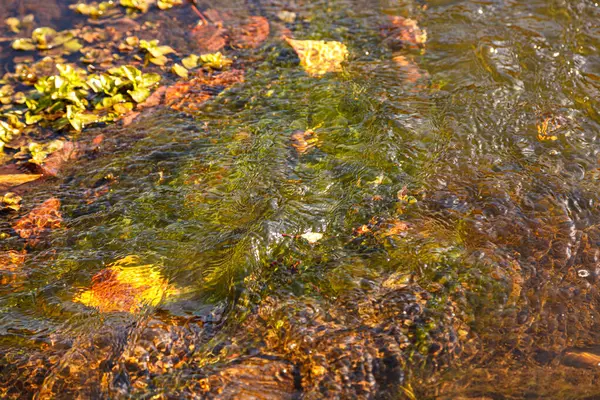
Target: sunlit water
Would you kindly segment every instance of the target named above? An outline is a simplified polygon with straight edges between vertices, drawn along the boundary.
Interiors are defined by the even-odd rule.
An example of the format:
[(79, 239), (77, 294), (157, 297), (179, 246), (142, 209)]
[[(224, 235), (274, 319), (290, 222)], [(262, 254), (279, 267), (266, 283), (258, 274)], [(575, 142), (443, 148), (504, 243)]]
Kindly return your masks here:
[[(292, 9), (305, 21), (292, 26), (295, 38), (336, 40), (347, 44), (351, 55), (342, 72), (313, 79), (302, 70), (285, 44), (275, 38), (250, 56), (244, 83), (220, 94), (191, 115), (164, 108), (145, 114), (129, 127), (86, 130), (82, 141), (101, 133), (107, 135), (100, 152), (72, 164), (58, 180), (49, 181), (25, 195), (24, 204), (36, 204), (53, 195), (61, 199), (66, 228), (55, 231), (47, 242), (28, 253), (22, 278), (0, 288), (1, 396), (98, 397), (203, 396), (203, 380), (257, 356), (296, 368), (295, 376), (274, 389), (263, 382), (252, 388), (252, 375), (232, 374), (232, 387), (247, 379), (247, 391), (206, 395), (228, 398), (236, 396), (378, 398), (407, 396), (457, 398), (592, 398), (599, 393), (600, 334), (597, 285), (600, 274), (599, 179), (600, 6), (589, 0), (374, 2), (338, 1), (219, 3), (218, 8), (276, 19), (281, 9)], [(103, 313), (72, 301), (108, 263), (136, 254), (146, 264), (154, 264), (179, 292), (137, 313)], [(371, 372), (372, 382), (355, 372), (389, 356), (390, 344), (376, 341), (393, 328), (368, 331), (406, 311), (410, 302), (431, 311), (424, 320), (415, 319), (402, 354), (401, 376)], [(344, 371), (329, 359), (330, 370), (318, 369), (288, 343), (330, 335), (332, 343), (315, 343), (315, 348), (348, 344), (348, 353), (359, 353), (356, 343), (386, 350), (355, 358)], [(429, 36), (424, 50), (393, 50), (383, 45), (380, 33), (386, 14), (414, 18)], [(142, 381), (130, 365), (141, 351), (165, 353), (161, 347), (188, 354)], [(173, 31), (158, 34), (163, 42), (193, 52), (184, 28), (172, 23)], [(311, 128), (316, 132), (308, 150), (298, 152), (291, 135)], [(402, 282), (393, 286), (411, 293), (423, 290), (413, 300), (390, 300), (389, 277)], [(328, 374), (347, 377), (346, 393), (321, 383)], [(1, 227), (12, 236), (1, 244), (5, 250), (24, 246), (6, 223)], [(385, 224), (406, 223), (401, 234), (385, 235)], [(316, 244), (293, 236), (310, 232), (324, 234)], [(356, 230), (366, 224), (374, 232), (360, 236)], [(368, 390), (355, 389), (362, 379), (368, 380)], [(65, 24), (59, 16), (49, 19), (49, 24)], [(547, 136), (537, 129), (547, 120)], [(362, 301), (379, 311), (362, 310)]]

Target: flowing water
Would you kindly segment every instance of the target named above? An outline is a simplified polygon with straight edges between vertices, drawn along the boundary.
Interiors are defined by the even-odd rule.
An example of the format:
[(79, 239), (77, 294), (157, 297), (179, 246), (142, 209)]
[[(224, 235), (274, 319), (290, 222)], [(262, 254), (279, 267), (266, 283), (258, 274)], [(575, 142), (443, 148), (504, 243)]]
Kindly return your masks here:
[[(299, 21), (289, 26), (295, 38), (335, 40), (346, 44), (351, 54), (342, 71), (317, 78), (305, 74), (288, 46), (275, 37), (250, 54), (244, 81), (185, 114), (165, 107), (144, 114), (131, 125), (87, 129), (80, 140), (105, 135), (100, 151), (72, 163), (57, 179), (47, 181), (24, 195), (24, 203), (32, 206), (52, 196), (60, 199), (64, 223), (41, 245), (29, 249), (18, 280), (3, 282), (0, 292), (0, 396), (11, 398), (336, 398), (593, 398), (600, 395), (600, 295), (596, 285), (600, 276), (600, 101), (600, 5), (591, 0), (258, 1), (214, 3), (219, 10), (265, 17), (277, 23), (280, 10), (294, 10)], [(158, 271), (175, 288), (174, 293), (135, 312), (102, 312), (73, 301), (107, 265), (131, 255)], [(423, 49), (390, 48), (383, 41), (380, 28), (390, 14), (410, 17), (428, 32)], [(156, 34), (162, 42), (190, 51), (195, 48), (180, 25)], [(48, 11), (30, 2), (21, 3), (51, 25), (65, 27), (67, 8)], [(25, 248), (6, 220), (2, 225), (4, 250)], [(313, 130), (306, 148), (298, 146), (296, 132)], [(309, 232), (324, 235), (313, 243), (299, 236)], [(193, 22), (187, 8), (174, 14)]]

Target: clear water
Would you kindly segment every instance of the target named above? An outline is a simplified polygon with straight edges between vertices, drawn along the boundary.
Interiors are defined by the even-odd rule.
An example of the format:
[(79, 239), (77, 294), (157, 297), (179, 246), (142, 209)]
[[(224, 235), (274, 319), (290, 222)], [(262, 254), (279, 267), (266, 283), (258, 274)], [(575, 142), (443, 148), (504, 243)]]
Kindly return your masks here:
[[(598, 394), (600, 329), (597, 322), (600, 224), (599, 163), (600, 5), (586, 0), (374, 2), (338, 0), (281, 2), (220, 2), (212, 7), (276, 20), (281, 9), (292, 9), (304, 22), (292, 25), (295, 38), (337, 40), (347, 44), (351, 55), (342, 72), (314, 79), (301, 70), (283, 43), (273, 37), (260, 50), (237, 53), (247, 59), (245, 82), (206, 102), (193, 116), (161, 107), (126, 127), (95, 128), (83, 134), (83, 142), (101, 133), (106, 137), (99, 152), (73, 163), (57, 178), (25, 194), (23, 203), (33, 205), (53, 196), (61, 199), (65, 228), (54, 231), (46, 243), (28, 251), (21, 279), (0, 287), (0, 387), (6, 397), (159, 398), (203, 396), (190, 382), (224, 375), (255, 357), (296, 367), (295, 378), (274, 388), (238, 371), (225, 388), (248, 383), (245, 391), (204, 394), (224, 398), (362, 397), (367, 398), (592, 398)], [(348, 342), (341, 333), (376, 349), (384, 345), (363, 335), (407, 304), (384, 300), (390, 277), (403, 282), (401, 290), (426, 292), (427, 320), (412, 321), (401, 377), (374, 374), (368, 390), (357, 390), (357, 370), (374, 361), (363, 356), (341, 370), (331, 359), (325, 372), (288, 344), (318, 336), (317, 350)], [(138, 313), (102, 313), (72, 301), (107, 264), (132, 254), (155, 266), (180, 293)], [(388, 14), (414, 18), (429, 36), (424, 50), (391, 50), (383, 45), (379, 29)], [(127, 359), (138, 350), (166, 354), (154, 338), (171, 351), (194, 352), (138, 385)], [(194, 45), (176, 23), (162, 16), (172, 29), (157, 33), (162, 41), (191, 52)], [(316, 131), (313, 146), (304, 153), (293, 147), (293, 133), (309, 129)], [(1, 228), (11, 236), (1, 243), (4, 250), (25, 248), (6, 220)], [(347, 376), (346, 392), (323, 386), (321, 376)], [(65, 26), (65, 8), (52, 16), (28, 3), (23, 3), (56, 26)], [(108, 180), (110, 189), (88, 203), (81, 199)], [(351, 308), (362, 301), (384, 309), (370, 320), (370, 312)], [(290, 236), (319, 232), (324, 236), (316, 245)], [(386, 235), (386, 223), (407, 223), (403, 234)], [(545, 119), (555, 140), (540, 138), (537, 128)], [(372, 234), (358, 235), (356, 229), (371, 222)], [(192, 21), (187, 9), (171, 14)], [(373, 333), (379, 340), (388, 327)], [(396, 55), (409, 61), (399, 66)]]

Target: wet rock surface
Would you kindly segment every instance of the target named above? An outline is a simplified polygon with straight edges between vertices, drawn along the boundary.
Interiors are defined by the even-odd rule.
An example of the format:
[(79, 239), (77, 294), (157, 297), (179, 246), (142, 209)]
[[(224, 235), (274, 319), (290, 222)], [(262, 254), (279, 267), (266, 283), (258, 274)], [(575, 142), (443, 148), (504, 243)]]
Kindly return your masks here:
[[(598, 276), (599, 217), (597, 136), (596, 9), (585, 1), (547, 3), (408, 2), (389, 8), (361, 1), (318, 2), (231, 1), (217, 11), (198, 4), (210, 23), (201, 25), (189, 8), (174, 9), (174, 18), (147, 14), (108, 21), (115, 42), (141, 28), (140, 39), (151, 40), (160, 29), (162, 42), (184, 52), (221, 50), (234, 61), (231, 70), (195, 70), (187, 79), (175, 74), (112, 129), (94, 129), (90, 146), (69, 141), (41, 162), (28, 177), (15, 165), (5, 183), (15, 193), (3, 197), (2, 248), (0, 255), (0, 398), (284, 398), (394, 399), (401, 398), (596, 398), (599, 375)], [(176, 289), (168, 300), (161, 292), (149, 297), (143, 276), (131, 273), (125, 285), (107, 266), (135, 252)], [(301, 49), (320, 60), (324, 43), (334, 43), (345, 55), (311, 77), (289, 38), (311, 45)], [(39, 194), (13, 184), (27, 178), (39, 185)], [(80, 300), (87, 289), (107, 304)], [(141, 69), (143, 54), (127, 53)], [(48, 22), (56, 18), (49, 2)], [(184, 54), (170, 54), (174, 63)]]
[[(268, 296), (242, 324), (231, 331), (225, 322), (212, 322), (199, 320), (143, 318), (70, 341), (57, 335), (51, 340), (57, 343), (43, 345), (43, 351), (28, 351), (28, 357), (8, 352), (2, 356), (2, 391), (8, 398), (37, 393), (41, 398), (79, 396), (120, 398), (161, 395), (189, 398), (226, 399), (256, 397), (268, 399), (293, 398), (397, 398), (410, 373), (416, 371), (415, 366), (431, 371), (445, 365), (461, 353), (451, 307), (429, 309), (431, 295), (416, 285), (394, 285), (389, 279), (385, 286), (376, 284), (368, 291), (358, 290), (330, 301), (303, 298)], [(26, 370), (29, 376), (24, 381), (22, 373)]]

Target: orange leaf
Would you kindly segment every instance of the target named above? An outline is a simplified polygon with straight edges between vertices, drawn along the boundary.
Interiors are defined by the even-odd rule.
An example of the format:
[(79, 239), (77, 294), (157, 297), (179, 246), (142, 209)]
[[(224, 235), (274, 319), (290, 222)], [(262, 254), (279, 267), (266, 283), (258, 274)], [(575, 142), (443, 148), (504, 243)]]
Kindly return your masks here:
[(154, 265), (148, 264), (142, 266), (137, 256), (129, 256), (115, 262), (105, 269), (101, 271), (92, 278), (92, 284), (90, 289), (86, 290), (75, 296), (74, 300), (88, 306), (97, 308), (100, 312), (137, 312), (145, 305), (156, 306), (165, 298), (177, 292), (161, 275)]
[(265, 18), (260, 16), (251, 16), (248, 23), (238, 28), (233, 28), (231, 36), (232, 36), (231, 43), (232, 47), (245, 48), (257, 48), (267, 39), (270, 33), (269, 21)]
[(13, 225), (13, 229), (23, 238), (28, 240), (32, 245), (37, 243), (40, 236), (48, 232), (49, 230), (61, 227), (62, 217), (60, 210), (61, 201), (56, 198), (50, 198), (40, 205), (34, 208), (31, 212), (20, 219)]

